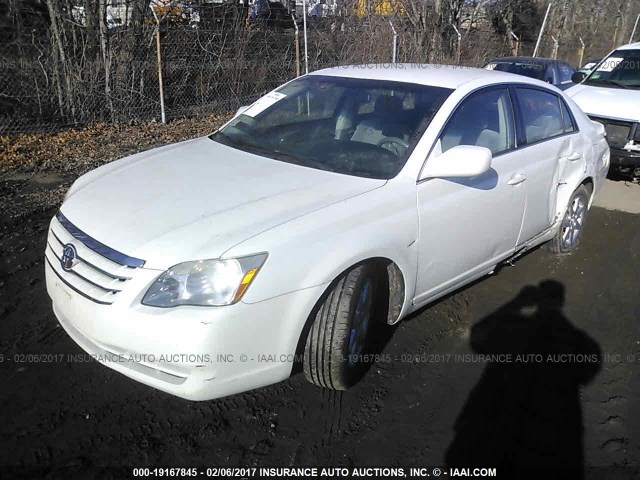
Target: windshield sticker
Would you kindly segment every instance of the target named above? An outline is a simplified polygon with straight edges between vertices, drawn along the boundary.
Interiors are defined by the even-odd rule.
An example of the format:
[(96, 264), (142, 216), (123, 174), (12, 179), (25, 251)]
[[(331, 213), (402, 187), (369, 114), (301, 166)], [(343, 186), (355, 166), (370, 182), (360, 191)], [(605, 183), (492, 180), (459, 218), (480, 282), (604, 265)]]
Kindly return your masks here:
[(485, 69), (490, 70), (494, 70), (497, 66), (497, 64), (495, 63), (490, 63), (485, 66)]
[(597, 71), (600, 72), (610, 72), (614, 70), (623, 60), (623, 58), (621, 57), (610, 57), (604, 61), (598, 68)]
[(287, 96), (283, 93), (275, 92), (271, 92), (264, 96), (259, 99), (246, 110), (242, 113), (250, 117), (254, 117), (271, 106), (285, 97)]

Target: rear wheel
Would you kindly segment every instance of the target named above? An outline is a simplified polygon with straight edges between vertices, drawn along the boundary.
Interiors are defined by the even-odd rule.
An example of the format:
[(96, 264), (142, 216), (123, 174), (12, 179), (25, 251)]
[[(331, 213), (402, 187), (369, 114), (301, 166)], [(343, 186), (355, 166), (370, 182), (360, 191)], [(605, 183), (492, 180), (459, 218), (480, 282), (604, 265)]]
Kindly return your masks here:
[(357, 382), (364, 374), (371, 360), (370, 351), (372, 335), (376, 324), (384, 320), (387, 292), (384, 287), (384, 274), (374, 263), (358, 265), (344, 274), (336, 281), (316, 313), (314, 320), (306, 340), (303, 367), (305, 377), (314, 384), (336, 390), (345, 390)]
[(558, 254), (569, 253), (577, 248), (581, 240), (587, 216), (590, 193), (588, 189), (585, 185), (581, 185), (573, 194), (567, 208), (560, 227), (555, 237), (544, 245), (545, 250)]

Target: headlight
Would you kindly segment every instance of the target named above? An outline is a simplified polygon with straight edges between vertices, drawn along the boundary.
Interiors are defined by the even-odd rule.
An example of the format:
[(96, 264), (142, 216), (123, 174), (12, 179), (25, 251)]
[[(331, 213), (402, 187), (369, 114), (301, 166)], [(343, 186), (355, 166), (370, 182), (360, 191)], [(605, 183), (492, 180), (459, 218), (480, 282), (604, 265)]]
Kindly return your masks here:
[(209, 306), (220, 306), (233, 304), (240, 300), (263, 264), (267, 257), (266, 253), (234, 259), (218, 259), (187, 262), (176, 265), (165, 272), (149, 287), (142, 300), (142, 304), (149, 306), (162, 307), (172, 307), (182, 305)]

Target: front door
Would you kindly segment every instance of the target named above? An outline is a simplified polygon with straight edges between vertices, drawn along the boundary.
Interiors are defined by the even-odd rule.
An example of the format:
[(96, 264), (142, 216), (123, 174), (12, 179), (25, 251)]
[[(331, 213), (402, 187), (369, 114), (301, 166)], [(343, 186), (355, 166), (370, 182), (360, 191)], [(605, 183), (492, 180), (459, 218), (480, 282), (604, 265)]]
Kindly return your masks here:
[(526, 195), (519, 176), (522, 165), (515, 147), (515, 125), (510, 93), (506, 87), (492, 88), (477, 91), (461, 102), (445, 127), (430, 158), (458, 145), (475, 145), (489, 148), (493, 154), (492, 167), (487, 173), (469, 178), (433, 178), (417, 183), (417, 196), (419, 219), (419, 252), (417, 282), (414, 303), (422, 303), (451, 288), (466, 282), (513, 254), (522, 224)]

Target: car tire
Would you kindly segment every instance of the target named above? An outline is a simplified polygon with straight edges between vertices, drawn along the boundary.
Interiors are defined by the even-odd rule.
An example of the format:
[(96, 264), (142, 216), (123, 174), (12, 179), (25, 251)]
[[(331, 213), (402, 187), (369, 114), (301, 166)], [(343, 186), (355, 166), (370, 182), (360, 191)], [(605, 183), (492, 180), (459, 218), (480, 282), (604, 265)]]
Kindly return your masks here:
[(563, 254), (572, 252), (579, 246), (583, 233), (586, 222), (590, 195), (590, 191), (585, 185), (581, 185), (575, 191), (571, 197), (564, 215), (559, 229), (555, 236), (551, 240), (544, 244), (543, 248), (550, 252), (558, 254)]
[(315, 317), (306, 340), (303, 363), (303, 369), (306, 379), (315, 385), (335, 390), (346, 390), (362, 378), (372, 360), (373, 355), (369, 355), (374, 330), (377, 324), (383, 322), (386, 314), (383, 308), (387, 305), (388, 291), (384, 289), (386, 274), (374, 263), (365, 263), (353, 268), (337, 279), (329, 290), (323, 301), (315, 311)]

